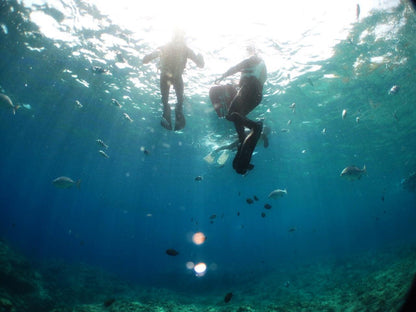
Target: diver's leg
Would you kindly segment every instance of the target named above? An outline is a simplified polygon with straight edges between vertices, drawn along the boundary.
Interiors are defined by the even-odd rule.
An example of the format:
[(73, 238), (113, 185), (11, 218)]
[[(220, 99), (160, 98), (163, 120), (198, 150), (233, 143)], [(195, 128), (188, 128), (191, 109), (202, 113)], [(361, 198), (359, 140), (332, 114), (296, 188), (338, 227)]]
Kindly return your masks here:
[(226, 118), (228, 120), (233, 122), (237, 133), (238, 135), (240, 145), (241, 144), (243, 143), (246, 137), (245, 132), (244, 125), (241, 121), (241, 117), (242, 117), (239, 113), (235, 112), (232, 113), (227, 115)]
[(160, 78), (160, 87), (162, 99), (163, 108), (163, 112), (162, 116), (161, 125), (165, 128), (169, 130), (172, 130), (171, 119), (171, 109), (168, 100), (170, 87), (170, 83), (165, 75), (161, 75)]
[(237, 129), (237, 125), (251, 129), (250, 133), (247, 136), (241, 144), (235, 157), (233, 163), (233, 167), (237, 173), (241, 174), (245, 174), (249, 170), (255, 167), (249, 163), (257, 143), (261, 135), (263, 124), (262, 126), (262, 122), (256, 122), (249, 119), (239, 114), (235, 114), (234, 121)]
[(184, 90), (184, 86), (182, 77), (175, 79), (174, 86), (177, 98), (177, 103), (175, 109), (175, 129), (173, 130), (177, 131), (180, 130), (184, 128), (186, 124), (185, 119), (183, 112)]

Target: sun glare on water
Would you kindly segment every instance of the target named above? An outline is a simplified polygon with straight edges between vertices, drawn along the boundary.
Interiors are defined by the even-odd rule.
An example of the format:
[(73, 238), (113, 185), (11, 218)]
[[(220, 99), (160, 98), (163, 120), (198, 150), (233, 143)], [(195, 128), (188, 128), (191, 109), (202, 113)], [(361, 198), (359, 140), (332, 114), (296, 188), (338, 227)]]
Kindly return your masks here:
[[(318, 69), (311, 66), (304, 66), (331, 57), (333, 52), (332, 47), (339, 42), (346, 39), (352, 26), (368, 15), (374, 9), (385, 9), (397, 5), (398, 0), (382, 0), (340, 1), (326, 0), (306, 1), (282, 1), (274, 2), (267, 0), (248, 1), (242, 0), (218, 0), (202, 1), (180, 0), (173, 1), (161, 0), (143, 1), (121, 0), (113, 1), (91, 0), (82, 2), (90, 6), (96, 6), (102, 14), (108, 16), (110, 22), (129, 32), (127, 36), (116, 34), (108, 34), (97, 39), (102, 47), (110, 51), (111, 47), (124, 46), (130, 49), (129, 42), (137, 42), (143, 48), (131, 52), (139, 59), (156, 48), (164, 44), (170, 40), (175, 29), (180, 29), (184, 31), (189, 45), (195, 52), (204, 54), (206, 66), (204, 70), (205, 76), (221, 73), (227, 68), (247, 57), (246, 49), (247, 45), (254, 45), (267, 63), (269, 73), (280, 72), (282, 77), (289, 75), (294, 78), (308, 71)], [(82, 13), (72, 0), (61, 1), (49, 0), (47, 6), (62, 11), (67, 18), (59, 23), (40, 10), (34, 12), (30, 15), (46, 36), (75, 45), (79, 44), (79, 34), (68, 30), (84, 29), (88, 30), (100, 28), (100, 23), (107, 23)], [(46, 4), (43, 0), (23, 0), (26, 6)], [(357, 15), (357, 3), (361, 12)]]

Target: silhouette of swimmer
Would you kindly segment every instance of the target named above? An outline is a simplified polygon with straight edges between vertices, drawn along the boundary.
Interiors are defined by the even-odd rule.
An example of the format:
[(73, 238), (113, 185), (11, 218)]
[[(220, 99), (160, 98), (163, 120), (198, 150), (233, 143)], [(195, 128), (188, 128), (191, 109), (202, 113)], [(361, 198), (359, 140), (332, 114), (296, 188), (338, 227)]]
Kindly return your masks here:
[[(240, 174), (244, 174), (254, 167), (250, 162), (255, 147), (261, 135), (263, 126), (262, 122), (256, 122), (247, 118), (246, 115), (259, 105), (262, 99), (263, 86), (267, 78), (267, 70), (264, 62), (255, 52), (254, 48), (249, 47), (249, 52), (251, 56), (229, 69), (219, 78), (214, 82), (217, 84), (224, 79), (239, 72), (241, 73), (240, 79), (238, 87), (229, 84), (220, 86), (213, 86), (210, 90), (209, 95), (212, 103), (219, 117), (224, 117), (228, 120), (233, 122), (239, 139), (238, 149), (235, 157), (233, 161), (233, 168)], [(251, 131), (247, 134), (245, 132), (245, 127)]]
[(159, 57), (161, 62), (160, 85), (161, 95), (163, 107), (163, 113), (161, 123), (162, 126), (169, 130), (172, 130), (171, 117), (171, 109), (168, 101), (170, 88), (171, 84), (174, 87), (177, 99), (177, 103), (175, 109), (175, 125), (174, 130), (182, 130), (185, 126), (185, 118), (183, 114), (184, 86), (182, 75), (184, 71), (188, 58), (190, 59), (200, 68), (204, 67), (204, 57), (200, 54), (195, 54), (185, 43), (184, 33), (178, 30), (174, 32), (172, 41), (154, 51), (143, 58), (143, 64), (146, 64)]

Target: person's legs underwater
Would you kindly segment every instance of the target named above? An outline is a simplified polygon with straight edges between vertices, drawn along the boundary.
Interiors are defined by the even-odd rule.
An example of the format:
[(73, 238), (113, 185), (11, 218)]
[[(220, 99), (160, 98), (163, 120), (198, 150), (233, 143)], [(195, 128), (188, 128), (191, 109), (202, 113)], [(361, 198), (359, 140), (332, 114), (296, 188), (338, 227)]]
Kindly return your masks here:
[(162, 99), (163, 108), (163, 112), (161, 121), (161, 125), (165, 128), (169, 130), (172, 130), (171, 119), (171, 110), (170, 106), (168, 102), (169, 95), (170, 85), (171, 84), (167, 76), (162, 74), (160, 77), (160, 87)]
[(177, 99), (177, 103), (175, 107), (175, 126), (174, 131), (178, 131), (184, 128), (186, 123), (185, 118), (183, 112), (184, 90), (184, 86), (182, 77), (179, 77), (174, 80), (174, 88), (176, 93)]
[[(256, 122), (244, 117), (250, 112), (261, 102), (262, 96), (262, 89), (257, 80), (253, 79), (248, 81), (242, 85), (240, 90), (233, 100), (226, 118), (234, 123), (239, 138), (240, 144), (238, 150), (233, 162), (233, 168), (240, 174), (245, 174), (247, 170), (251, 170), (254, 166), (249, 163), (257, 143), (261, 135), (263, 126), (262, 122)], [(246, 137), (245, 128), (251, 129), (250, 133)]]
[[(237, 133), (238, 133), (240, 142), (237, 153), (233, 161), (233, 167), (237, 173), (241, 174), (245, 174), (247, 171), (252, 169), (255, 165), (250, 164), (251, 158), (257, 143), (261, 135), (263, 126), (262, 122), (256, 122), (249, 119), (243, 116), (238, 113), (234, 112), (228, 118), (228, 120), (233, 121), (235, 125)], [(244, 134), (244, 128), (248, 128), (252, 130), (250, 132), (246, 137)]]

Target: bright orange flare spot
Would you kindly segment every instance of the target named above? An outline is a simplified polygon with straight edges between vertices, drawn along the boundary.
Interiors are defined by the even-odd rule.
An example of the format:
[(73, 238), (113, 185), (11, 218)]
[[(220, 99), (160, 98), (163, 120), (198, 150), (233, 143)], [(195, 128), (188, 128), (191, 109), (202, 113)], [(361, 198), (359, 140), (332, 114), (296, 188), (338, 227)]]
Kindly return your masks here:
[(206, 239), (206, 237), (202, 232), (198, 232), (196, 233), (192, 236), (192, 240), (196, 245), (200, 245), (204, 243)]

